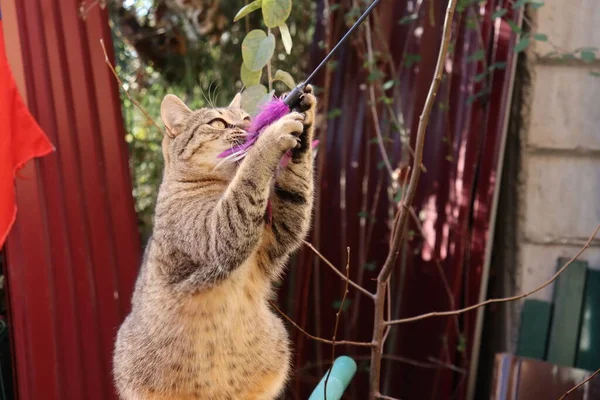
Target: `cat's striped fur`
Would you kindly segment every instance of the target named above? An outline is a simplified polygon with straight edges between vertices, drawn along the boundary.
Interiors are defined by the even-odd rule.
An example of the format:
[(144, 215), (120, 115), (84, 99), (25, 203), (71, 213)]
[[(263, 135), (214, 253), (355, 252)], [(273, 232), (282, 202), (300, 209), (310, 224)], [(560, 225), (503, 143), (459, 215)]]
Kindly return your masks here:
[[(248, 125), (248, 115), (239, 108), (239, 95), (228, 108), (191, 111), (175, 96), (166, 96), (161, 107), (161, 115), (169, 133), (163, 140), (165, 169), (156, 207), (154, 231), (147, 247), (132, 301), (132, 310), (118, 332), (114, 357), (114, 374), (119, 395), (123, 400), (274, 399), (282, 392), (289, 372), (290, 352), (287, 334), (282, 322), (269, 307), (273, 281), (279, 278), (289, 254), (297, 248), (308, 231), (313, 198), (312, 140), (316, 101), (309, 86), (299, 111), (291, 113), (267, 128), (240, 164), (215, 167), (220, 153), (241, 140)], [(282, 156), (293, 148), (292, 161), (285, 167), (278, 167)], [(272, 221), (267, 224), (265, 214), (268, 199), (272, 206)]]

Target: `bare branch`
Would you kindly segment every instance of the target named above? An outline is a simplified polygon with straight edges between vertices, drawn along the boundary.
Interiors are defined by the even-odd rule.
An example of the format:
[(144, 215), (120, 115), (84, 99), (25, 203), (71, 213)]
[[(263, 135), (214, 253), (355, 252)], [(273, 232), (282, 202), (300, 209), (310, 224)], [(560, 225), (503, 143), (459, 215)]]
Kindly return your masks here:
[(553, 277), (537, 288), (528, 292), (515, 296), (503, 298), (489, 299), (483, 302), (461, 309), (452, 311), (440, 312), (433, 312), (413, 317), (388, 321), (384, 324), (388, 325), (399, 324), (421, 320), (433, 317), (458, 315), (491, 304), (496, 303), (509, 302), (519, 300), (527, 297), (542, 290), (557, 280), (560, 275), (576, 260), (587, 250), (600, 230), (600, 225), (598, 225), (593, 234), (589, 238), (585, 245), (580, 249), (578, 253), (574, 256), (557, 271), (553, 276)]
[(383, 395), (379, 393), (378, 393), (374, 395), (376, 396), (375, 397), (379, 399), (392, 400), (400, 400), (389, 396)]
[[(162, 136), (163, 130), (159, 126), (143, 107), (139, 103), (139, 102), (132, 98), (128, 92), (125, 88), (124, 85), (110, 61), (104, 44), (103, 39), (100, 39), (100, 43), (102, 47), (105, 59), (105, 63), (107, 64), (118, 83), (120, 87), (134, 106), (140, 110), (145, 117), (157, 128)], [(168, 127), (165, 128), (168, 130)]]
[(427, 127), (434, 104), (435, 99), (441, 82), (452, 31), (452, 21), (458, 0), (449, 0), (444, 23), (442, 40), (435, 68), (434, 77), (429, 90), (420, 119), (416, 135), (415, 154), (413, 158), (413, 165), (406, 196), (402, 201), (400, 205), (399, 215), (395, 223), (391, 246), (385, 262), (377, 278), (377, 290), (375, 296), (373, 339), (374, 346), (371, 352), (370, 387), (370, 399), (372, 400), (378, 397), (380, 387), (381, 365), (382, 356), (381, 345), (386, 325), (384, 316), (386, 284), (396, 263), (403, 241), (409, 214), (409, 206), (415, 197), (420, 175)]
[[(281, 310), (279, 309), (273, 301), (269, 301), (272, 307), (277, 311), (289, 322), (297, 329), (307, 337), (322, 343), (331, 344), (335, 343), (331, 340), (329, 340), (312, 335), (307, 332), (296, 323)], [(349, 341), (343, 340), (345, 341), (336, 341), (335, 344), (338, 345), (348, 345), (352, 346), (373, 347), (373, 343), (367, 342), (361, 342)]]
[(574, 387), (569, 390), (564, 394), (560, 398), (559, 400), (562, 400), (569, 396), (573, 391), (577, 390), (577, 389), (593, 379), (596, 375), (600, 373), (600, 369), (598, 369), (592, 374), (587, 378)]
[(324, 387), (324, 400), (327, 400), (327, 393), (326, 395), (328, 381), (332, 371), (335, 360), (335, 352), (336, 338), (339, 324), (340, 314), (342, 313), (344, 304), (348, 293), (349, 279), (350, 250), (350, 247), (347, 247), (347, 259), (345, 280), (345, 286), (343, 296), (338, 310), (336, 314), (335, 321), (334, 330), (332, 338), (332, 350), (331, 367), (328, 372), (325, 380)]
[(348, 279), (326, 258), (310, 243), (304, 240), (304, 244), (308, 247), (328, 266), (340, 277), (348, 282), (350, 286), (352, 286), (364, 294), (369, 298), (374, 299), (374, 295), (370, 292), (361, 286), (352, 281), (353, 280)]

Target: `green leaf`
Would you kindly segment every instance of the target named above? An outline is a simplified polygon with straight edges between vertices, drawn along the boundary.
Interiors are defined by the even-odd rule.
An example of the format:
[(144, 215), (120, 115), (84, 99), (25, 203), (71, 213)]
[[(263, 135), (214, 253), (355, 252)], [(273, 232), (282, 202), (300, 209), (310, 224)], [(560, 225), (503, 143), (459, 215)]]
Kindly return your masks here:
[(487, 75), (487, 71), (476, 75), (474, 78), (474, 82), (481, 82)]
[(461, 353), (465, 352), (467, 344), (465, 335), (462, 333), (459, 334), (459, 335), (457, 347), (457, 351), (460, 353)]
[(263, 99), (268, 93), (267, 88), (262, 85), (258, 84), (249, 87), (242, 92), (241, 104), (243, 109), (251, 115), (255, 115), (257, 113), (259, 105)]
[(386, 165), (385, 161), (380, 161), (377, 165), (377, 167), (376, 165), (377, 170), (381, 170), (385, 168), (386, 166)]
[(242, 43), (242, 55), (244, 63), (249, 70), (254, 71), (258, 71), (267, 65), (273, 54), (275, 49), (275, 37), (271, 34), (267, 35), (263, 30), (256, 29), (258, 30), (253, 30), (247, 34)]
[(383, 72), (381, 70), (377, 69), (373, 69), (369, 74), (368, 77), (368, 81), (370, 82), (374, 82), (384, 77), (385, 76)]
[(505, 21), (507, 22), (513, 32), (518, 33), (522, 32), (521, 31), (521, 29), (514, 21), (510, 20)]
[(390, 80), (386, 82), (382, 85), (383, 90), (386, 91), (390, 89), (395, 85), (395, 81), (394, 80)]
[(534, 34), (534, 39), (540, 41), (544, 42), (548, 40), (548, 36), (545, 34), (541, 34), (537, 33), (539, 34)]
[(414, 13), (403, 17), (398, 21), (398, 24), (403, 25), (408, 24), (418, 19), (418, 14)]
[(367, 218), (369, 217), (369, 213), (366, 211), (361, 211), (356, 215), (360, 218)]
[(238, 11), (238, 12), (234, 18), (234, 22), (238, 21), (239, 20), (249, 14), (261, 8), (263, 0), (256, 0), (249, 4), (248, 4)]
[(491, 64), (488, 68), (489, 70), (493, 70), (497, 69), (504, 70), (506, 67), (507, 63), (505, 62), (498, 62)]
[(524, 50), (528, 47), (530, 42), (530, 38), (527, 36), (525, 36), (521, 38), (517, 44), (516, 44), (514, 49), (515, 53), (518, 53)]
[(279, 28), (282, 40), (285, 50), (288, 55), (291, 54), (291, 50), (293, 45), (293, 43), (289, 29), (286, 23), (284, 23), (279, 26)]
[(402, 188), (399, 188), (395, 195), (393, 199), (394, 203), (398, 203), (402, 200), (403, 196), (403, 192)]
[(515, 9), (517, 9), (524, 6), (528, 1), (529, 0), (519, 0), (514, 3), (513, 4), (512, 8)]
[(346, 299), (344, 302), (344, 303), (342, 307), (341, 300), (336, 300), (332, 303), (332, 307), (336, 310), (339, 310), (341, 306), (344, 313), (349, 308), (351, 301), (351, 299)]
[(373, 261), (365, 263), (364, 268), (365, 269), (369, 271), (374, 271), (376, 268), (376, 263)]
[(589, 71), (589, 74), (592, 76), (596, 77), (600, 77), (600, 71)]
[(262, 69), (257, 71), (252, 71), (248, 69), (244, 63), (242, 63), (241, 70), (241, 80), (245, 87), (249, 87), (259, 84), (262, 73)]
[(507, 9), (502, 8), (497, 10), (493, 13), (492, 12), (491, 19), (493, 19), (500, 18), (504, 16), (508, 12)]
[(415, 54), (407, 53), (404, 60), (404, 65), (407, 67), (411, 67), (412, 65), (421, 61), (421, 55), (419, 54)]
[(483, 60), (485, 56), (485, 52), (483, 49), (479, 49), (467, 58), (467, 61), (470, 62), (476, 61)]
[(541, 2), (529, 1), (529, 6), (533, 9), (538, 9), (544, 5), (544, 2)]
[(586, 62), (592, 62), (595, 60), (596, 56), (594, 52), (593, 51), (585, 50), (583, 51), (581, 51), (581, 59)]
[(295, 88), (296, 85), (293, 78), (289, 73), (282, 70), (277, 70), (274, 76), (273, 80), (276, 81), (280, 81), (282, 82), (291, 89)]
[(292, 0), (263, 0), (262, 11), (265, 25), (270, 28), (278, 27), (286, 21), (289, 16), (291, 12), (292, 6)]
[(340, 116), (341, 116), (341, 109), (337, 108), (329, 111), (327, 117), (329, 119), (334, 119)]

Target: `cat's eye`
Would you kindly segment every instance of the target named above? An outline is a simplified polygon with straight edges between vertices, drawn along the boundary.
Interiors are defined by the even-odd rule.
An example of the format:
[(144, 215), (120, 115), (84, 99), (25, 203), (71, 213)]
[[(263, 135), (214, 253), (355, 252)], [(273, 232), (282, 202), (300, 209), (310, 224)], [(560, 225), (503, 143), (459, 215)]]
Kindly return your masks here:
[(209, 123), (210, 126), (217, 129), (224, 129), (227, 127), (227, 123), (224, 120), (220, 119), (215, 119), (210, 122)]

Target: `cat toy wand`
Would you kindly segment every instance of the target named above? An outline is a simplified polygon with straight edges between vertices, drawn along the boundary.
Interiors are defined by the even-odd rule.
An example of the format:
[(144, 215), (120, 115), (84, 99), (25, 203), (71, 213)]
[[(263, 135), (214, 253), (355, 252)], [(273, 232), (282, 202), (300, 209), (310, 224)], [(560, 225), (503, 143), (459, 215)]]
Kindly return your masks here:
[(339, 41), (336, 45), (325, 57), (310, 75), (304, 81), (299, 84), (283, 99), (277, 98), (269, 102), (262, 107), (262, 111), (253, 119), (246, 142), (243, 144), (220, 154), (218, 158), (223, 158), (223, 161), (238, 161), (245, 157), (248, 150), (256, 141), (260, 133), (268, 126), (289, 113), (292, 109), (298, 105), (302, 98), (303, 94), (305, 88), (331, 59), (352, 34), (363, 22), (371, 13), (381, 0), (374, 0), (360, 17)]

